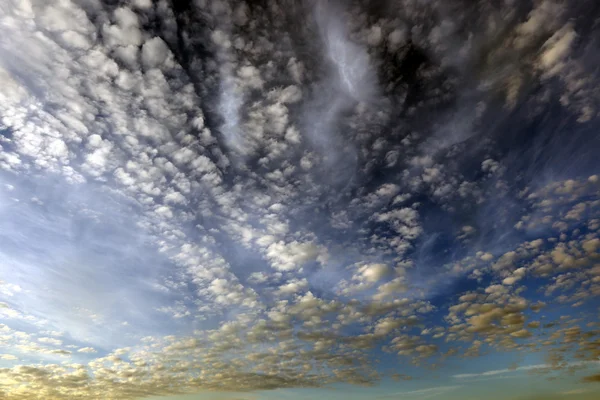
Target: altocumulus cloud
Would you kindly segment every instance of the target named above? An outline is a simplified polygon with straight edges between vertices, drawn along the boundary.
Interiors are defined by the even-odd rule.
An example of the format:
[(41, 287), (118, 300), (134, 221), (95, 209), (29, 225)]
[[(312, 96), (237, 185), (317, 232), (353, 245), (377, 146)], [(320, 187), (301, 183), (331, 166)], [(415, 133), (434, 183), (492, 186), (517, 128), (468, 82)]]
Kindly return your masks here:
[[(4, 0), (0, 5), (0, 361), (0, 397), (8, 399), (129, 399), (210, 391), (257, 391), (294, 388), (318, 388), (341, 383), (370, 386), (392, 377), (408, 381), (424, 367), (436, 367), (457, 379), (506, 374), (509, 370), (459, 374), (443, 370), (446, 361), (502, 352), (544, 352), (547, 363), (513, 369), (549, 372), (594, 366), (599, 356), (597, 298), (600, 294), (600, 180), (597, 174), (599, 83), (595, 24), (579, 6), (547, 0), (516, 6), (510, 2), (412, 1), (290, 1), (251, 2), (219, 0), (180, 2), (137, 0), (117, 3), (92, 0)], [(421, 399), (460, 391), (462, 387), (437, 385), (394, 393)], [(382, 367), (381, 358), (401, 360)]]

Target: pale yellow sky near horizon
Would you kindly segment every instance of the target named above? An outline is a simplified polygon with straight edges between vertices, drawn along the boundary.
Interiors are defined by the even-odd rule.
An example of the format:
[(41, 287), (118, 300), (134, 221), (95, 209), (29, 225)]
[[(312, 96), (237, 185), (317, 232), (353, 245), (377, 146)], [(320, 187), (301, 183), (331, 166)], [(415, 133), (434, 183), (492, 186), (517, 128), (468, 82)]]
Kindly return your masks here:
[[(148, 400), (311, 400), (320, 397), (335, 400), (420, 400), (428, 399), (455, 400), (598, 400), (600, 396), (600, 383), (586, 383), (582, 381), (583, 377), (600, 374), (600, 367), (588, 367), (567, 376), (564, 370), (553, 374), (541, 375), (525, 370), (504, 374), (491, 375), (468, 379), (420, 380), (401, 382), (386, 382), (375, 388), (369, 388), (347, 385), (342, 385), (328, 390), (318, 389), (281, 389), (272, 391), (235, 393), (231, 392), (209, 392), (187, 395), (160, 397), (153, 397)], [(482, 374), (488, 374), (499, 371), (482, 371)]]

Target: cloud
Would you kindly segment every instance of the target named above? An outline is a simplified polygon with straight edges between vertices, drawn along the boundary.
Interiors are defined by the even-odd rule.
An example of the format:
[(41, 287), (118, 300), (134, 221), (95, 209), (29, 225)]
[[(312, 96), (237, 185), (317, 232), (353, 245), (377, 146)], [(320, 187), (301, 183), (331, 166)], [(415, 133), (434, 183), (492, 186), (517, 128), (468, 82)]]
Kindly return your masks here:
[(596, 383), (600, 382), (600, 374), (595, 374), (597, 375), (591, 375), (587, 376), (582, 379), (582, 382), (587, 383)]
[(576, 37), (576, 35), (571, 26), (567, 25), (553, 35), (543, 46), (544, 50), (540, 57), (541, 68), (545, 69), (548, 76), (557, 75), (564, 66), (562, 63), (563, 59), (568, 55), (571, 46)]
[(295, 241), (290, 243), (279, 242), (271, 244), (267, 249), (267, 256), (272, 262), (273, 267), (277, 270), (284, 271), (288, 271), (294, 269), (299, 268), (304, 264), (311, 261), (318, 261), (326, 256), (326, 249), (318, 246), (312, 243), (303, 243)]
[[(358, 101), (368, 101), (373, 94), (376, 84), (375, 76), (373, 76), (368, 53), (357, 44), (352, 42), (345, 22), (341, 17), (345, 11), (332, 1), (318, 1), (315, 8), (315, 14), (327, 56), (332, 64), (337, 87), (348, 96)], [(372, 33), (372, 38), (377, 34)]]
[(82, 353), (95, 353), (97, 352), (94, 348), (90, 347), (85, 347), (77, 350), (77, 352)]
[[(479, 373), (469, 374), (458, 374), (453, 376), (454, 378), (459, 379), (466, 379), (492, 376), (510, 374), (516, 373), (524, 371), (548, 370), (552, 370), (555, 366), (548, 364), (536, 364), (534, 365), (522, 366), (510, 369), (492, 370)], [(578, 366), (593, 365), (598, 363), (598, 361), (590, 361), (586, 362), (574, 362), (569, 364), (569, 366)]]
[[(572, 6), (542, 1), (509, 9), (482, 2), (475, 8), (453, 7), (454, 3), (407, 1), (382, 13), (363, 3), (274, 1), (263, 5), (250, 2), (204, 1), (191, 6), (141, 0), (108, 7), (96, 1), (50, 3), (33, 0), (7, 2), (0, 17), (0, 304), (1, 396), (8, 398), (134, 398), (212, 391), (253, 391), (298, 388), (322, 388), (341, 383), (371, 386), (382, 379), (381, 351), (409, 362), (397, 377), (418, 376), (418, 367), (439, 367), (450, 357), (469, 357), (508, 351), (547, 351), (551, 368), (578, 368), (598, 357), (592, 301), (600, 293), (598, 177), (585, 168), (565, 178), (551, 173), (565, 166), (552, 149), (539, 144), (569, 141), (569, 164), (586, 165), (598, 143), (593, 135), (577, 136), (574, 127), (592, 132), (598, 98), (593, 46), (577, 18), (568, 18)], [(402, 392), (397, 395), (427, 398), (459, 389), (452, 386)], [(550, 313), (565, 306), (577, 308), (581, 319)], [(509, 374), (500, 370), (454, 376), (458, 379)], [(551, 137), (539, 120), (558, 127)]]

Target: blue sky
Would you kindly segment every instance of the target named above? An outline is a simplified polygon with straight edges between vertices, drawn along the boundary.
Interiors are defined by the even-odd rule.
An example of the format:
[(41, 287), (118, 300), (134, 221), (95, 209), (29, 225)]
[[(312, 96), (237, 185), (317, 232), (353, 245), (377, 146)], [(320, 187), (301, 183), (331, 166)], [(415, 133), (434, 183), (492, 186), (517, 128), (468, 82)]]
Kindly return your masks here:
[(400, 8), (390, 2), (278, 1), (264, 3), (216, 0), (172, 4), (166, 1), (134, 0), (111, 5), (97, 0), (0, 0), (0, 397), (8, 399), (303, 399), (319, 397), (347, 399), (592, 399), (599, 394), (600, 199), (598, 53), (597, 22), (578, 6), (547, 0), (530, 4), (403, 1)]

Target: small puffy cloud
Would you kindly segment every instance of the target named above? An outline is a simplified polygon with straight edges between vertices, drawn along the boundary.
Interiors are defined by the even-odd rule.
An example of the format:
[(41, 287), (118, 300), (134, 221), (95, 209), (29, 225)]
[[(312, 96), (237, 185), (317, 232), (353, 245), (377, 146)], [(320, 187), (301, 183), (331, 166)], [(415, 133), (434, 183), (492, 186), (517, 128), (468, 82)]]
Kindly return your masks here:
[(90, 347), (85, 347), (78, 349), (77, 352), (82, 353), (92, 354), (93, 353), (97, 353), (97, 352), (94, 348)]
[(318, 261), (324, 261), (327, 254), (326, 248), (310, 242), (302, 242), (294, 241), (287, 243), (283, 241), (270, 244), (266, 251), (266, 254), (274, 269), (281, 271), (290, 271), (296, 269), (309, 262)]
[(162, 65), (170, 54), (170, 51), (167, 46), (162, 39), (158, 37), (155, 37), (148, 40), (143, 44), (141, 52), (141, 58), (142, 64), (146, 70), (159, 67)]
[[(259, 69), (252, 65), (244, 65), (238, 69), (237, 74), (240, 79), (241, 79), (241, 83), (244, 87), (248, 87), (254, 89), (259, 89), (263, 87), (264, 82), (261, 77)], [(293, 95), (290, 97), (293, 98)]]
[(287, 282), (279, 286), (276, 292), (281, 295), (289, 295), (297, 293), (307, 288), (308, 288), (308, 281), (305, 279), (300, 280), (296, 279)]
[(511, 275), (503, 279), (502, 283), (505, 285), (512, 285), (519, 281), (520, 280), (525, 276), (527, 270), (523, 267), (514, 270)]
[(141, 9), (148, 9), (152, 7), (152, 0), (133, 0), (133, 2), (132, 3), (134, 7)]
[(484, 261), (490, 261), (495, 257), (491, 254), (489, 253), (485, 253), (481, 255), (480, 254), (480, 259)]
[(587, 253), (592, 254), (596, 253), (600, 247), (600, 239), (598, 238), (592, 238), (594, 239), (586, 240), (582, 245), (582, 247)]
[(409, 285), (404, 277), (397, 277), (390, 281), (380, 285), (377, 289), (377, 293), (372, 298), (377, 301), (381, 301), (386, 298), (393, 296), (397, 294), (406, 292), (409, 288)]
[(390, 239), (389, 242), (390, 246), (396, 250), (399, 254), (403, 254), (409, 247), (408, 241), (414, 240), (420, 236), (423, 231), (419, 221), (419, 215), (418, 211), (412, 208), (406, 207), (378, 214), (374, 217), (376, 221), (388, 224), (392, 230), (398, 234), (398, 236)]
[(369, 283), (373, 283), (379, 281), (390, 273), (389, 267), (385, 264), (368, 264), (358, 268), (357, 274), (355, 275), (355, 279), (362, 281), (365, 281)]
[(380, 336), (384, 336), (388, 334), (394, 330), (401, 327), (405, 322), (400, 319), (389, 318), (385, 318), (378, 321), (374, 327), (374, 331), (375, 335)]

